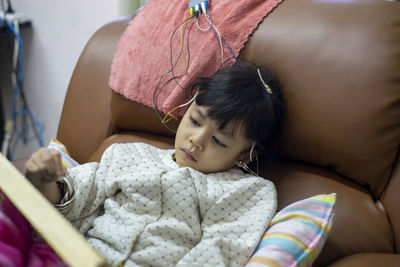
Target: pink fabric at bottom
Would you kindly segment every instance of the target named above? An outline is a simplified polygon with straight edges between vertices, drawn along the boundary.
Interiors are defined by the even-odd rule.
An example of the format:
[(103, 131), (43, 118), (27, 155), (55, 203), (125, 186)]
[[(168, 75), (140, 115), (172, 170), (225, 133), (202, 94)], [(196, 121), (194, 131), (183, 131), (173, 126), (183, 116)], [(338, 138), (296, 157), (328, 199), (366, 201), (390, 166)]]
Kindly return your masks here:
[(59, 267), (66, 266), (47, 244), (40, 242), (34, 240), (32, 235), (33, 230), (30, 224), (23, 216), (13, 205), (9, 200), (1, 195), (0, 212), (0, 266), (5, 267), (48, 267), (46, 266)]
[(24, 258), (22, 254), (17, 248), (2, 241), (0, 241), (0, 266), (5, 267), (20, 267), (24, 266)]
[(44, 243), (36, 242), (31, 247), (29, 252), (28, 261), (26, 266), (29, 267), (43, 267), (50, 266), (59, 267), (66, 266), (68, 265), (64, 264), (48, 245)]

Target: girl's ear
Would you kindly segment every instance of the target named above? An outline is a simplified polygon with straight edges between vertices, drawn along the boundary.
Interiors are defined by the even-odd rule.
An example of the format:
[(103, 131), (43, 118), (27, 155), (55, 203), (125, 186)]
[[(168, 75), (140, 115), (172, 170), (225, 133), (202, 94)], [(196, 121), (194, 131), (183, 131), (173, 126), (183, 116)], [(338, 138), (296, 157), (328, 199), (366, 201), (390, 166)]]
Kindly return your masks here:
[(255, 160), (258, 154), (258, 153), (254, 148), (252, 152), (252, 153), (249, 151), (242, 153), (242, 155), (241, 155), (239, 160), (243, 161), (244, 163), (248, 164), (254, 160)]
[(254, 150), (253, 153), (247, 152), (246, 152), (241, 155), (241, 160), (240, 158), (236, 164), (239, 168), (243, 169), (249, 173), (255, 176), (258, 176), (258, 162), (257, 165), (257, 173), (256, 173), (251, 169), (249, 168), (247, 164), (252, 160), (250, 160), (250, 156), (251, 154), (254, 158), (255, 157), (257, 156), (257, 152), (256, 154)]
[(240, 155), (239, 160), (240, 161), (245, 162), (243, 163), (247, 164), (251, 162), (257, 158), (258, 153), (255, 148), (256, 146), (256, 142), (253, 141), (251, 145), (251, 149), (244, 152)]
[(254, 141), (253, 140), (251, 148), (249, 152), (249, 158), (250, 162), (252, 161), (257, 157), (258, 153), (255, 149), (256, 145), (256, 142)]
[(249, 160), (252, 161), (256, 160), (258, 155), (258, 151), (254, 150), (251, 155), (250, 153), (249, 155)]
[(240, 155), (239, 160), (240, 161), (241, 161), (247, 164), (248, 162), (249, 164), (249, 152), (244, 152)]

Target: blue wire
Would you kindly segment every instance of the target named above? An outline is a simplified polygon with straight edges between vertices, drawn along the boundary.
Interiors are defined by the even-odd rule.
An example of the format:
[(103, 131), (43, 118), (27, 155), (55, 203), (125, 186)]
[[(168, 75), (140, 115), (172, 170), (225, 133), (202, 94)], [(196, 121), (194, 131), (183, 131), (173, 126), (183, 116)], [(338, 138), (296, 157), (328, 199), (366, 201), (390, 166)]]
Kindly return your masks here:
[[(17, 99), (21, 92), (22, 84), (24, 73), (24, 55), (23, 44), (21, 35), (17, 32), (12, 24), (6, 23), (7, 27), (13, 32), (18, 41), (19, 47), (19, 70), (17, 82), (13, 97), (12, 104), (12, 119), (14, 123), (14, 130), (17, 136), (13, 146), (12, 153), (10, 153), (11, 159), (15, 153), (18, 141), (23, 139), (25, 133), (29, 132), (30, 129), (35, 128), (38, 132), (38, 136), (33, 136), (38, 139), (40, 146), (43, 146), (43, 132), (41, 124), (32, 112), (28, 109), (24, 109), (20, 111), (16, 112), (16, 105)], [(19, 115), (25, 116), (29, 116), (34, 124), (30, 126), (22, 132), (17, 129), (17, 125), (16, 120)], [(34, 140), (31, 136), (30, 141)]]
[[(16, 131), (16, 137), (15, 141), (12, 146), (12, 148), (10, 154), (11, 159), (14, 157), (15, 153), (18, 143), (18, 141), (20, 141), (24, 139), (24, 132), (18, 131)], [(30, 135), (32, 136), (28, 136), (27, 141), (29, 142), (34, 141), (37, 137), (34, 135)], [(27, 129), (27, 131), (30, 131), (35, 126), (29, 125)], [(29, 112), (25, 110), (26, 111), (22, 113), (29, 113)], [(37, 119), (35, 117), (36, 123), (38, 123)], [(40, 133), (42, 136), (42, 132), (40, 129)], [(40, 127), (41, 129), (41, 126)]]
[[(27, 115), (31, 117), (32, 121), (34, 121), (34, 125), (39, 126), (38, 129), (38, 134), (39, 136), (43, 136), (43, 127), (39, 120), (37, 118), (33, 113), (26, 109), (22, 109), (24, 110), (21, 110), (16, 114), (25, 116)], [(39, 140), (40, 141), (40, 145), (43, 146), (43, 141)], [(27, 132), (29, 132), (29, 129), (34, 127), (30, 126), (29, 127), (31, 128), (28, 128)], [(33, 137), (35, 137), (34, 135)]]
[(19, 71), (18, 78), (16, 86), (13, 97), (12, 106), (12, 119), (15, 123), (16, 117), (16, 110), (15, 112), (17, 98), (20, 93), (23, 75), (24, 75), (24, 67), (23, 54), (24, 56), (23, 48), (22, 39), (20, 35), (15, 30), (14, 26), (11, 24), (7, 23), (7, 25), (13, 33), (17, 39), (19, 44)]
[(213, 31), (217, 38), (221, 38), (222, 42), (224, 42), (224, 43), (229, 49), (232, 55), (236, 62), (238, 61), (234, 53), (232, 48), (230, 46), (222, 37), (223, 36), (218, 36), (218, 35), (214, 29), (213, 30), (212, 24), (213, 26), (211, 19), (211, 14), (209, 11), (209, 25), (212, 31)]

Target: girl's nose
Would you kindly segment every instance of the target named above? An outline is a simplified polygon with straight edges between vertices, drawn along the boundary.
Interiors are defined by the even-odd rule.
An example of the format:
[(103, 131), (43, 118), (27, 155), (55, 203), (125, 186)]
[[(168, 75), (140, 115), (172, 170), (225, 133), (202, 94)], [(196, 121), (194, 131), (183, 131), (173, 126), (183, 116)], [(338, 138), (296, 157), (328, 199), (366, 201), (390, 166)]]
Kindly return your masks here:
[(193, 146), (194, 146), (199, 150), (203, 150), (205, 141), (205, 135), (204, 131), (199, 131), (195, 133), (190, 136), (189, 140)]

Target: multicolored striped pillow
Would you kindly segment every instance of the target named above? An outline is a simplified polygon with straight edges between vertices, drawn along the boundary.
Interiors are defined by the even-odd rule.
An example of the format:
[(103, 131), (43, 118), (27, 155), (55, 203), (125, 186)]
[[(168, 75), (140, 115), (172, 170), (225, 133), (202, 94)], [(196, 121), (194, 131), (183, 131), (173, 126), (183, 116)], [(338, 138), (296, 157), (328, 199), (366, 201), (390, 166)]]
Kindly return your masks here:
[(252, 257), (250, 259), (246, 267), (278, 267), (311, 266), (314, 261), (320, 253), (330, 231), (334, 215), (333, 208), (336, 201), (336, 193), (330, 194), (322, 194), (298, 201), (286, 207), (277, 213), (272, 220), (270, 225), (264, 234), (260, 243)]
[(79, 165), (79, 163), (73, 159), (71, 157), (65, 146), (59, 141), (55, 138), (53, 138), (50, 142), (47, 148), (56, 150), (56, 151), (60, 152), (62, 161), (62, 163), (66, 168), (70, 168)]

